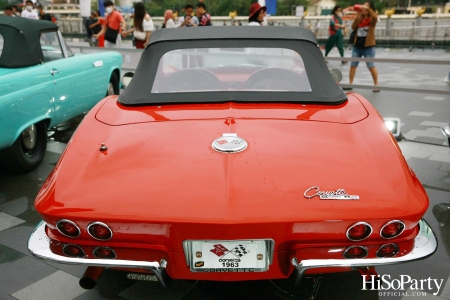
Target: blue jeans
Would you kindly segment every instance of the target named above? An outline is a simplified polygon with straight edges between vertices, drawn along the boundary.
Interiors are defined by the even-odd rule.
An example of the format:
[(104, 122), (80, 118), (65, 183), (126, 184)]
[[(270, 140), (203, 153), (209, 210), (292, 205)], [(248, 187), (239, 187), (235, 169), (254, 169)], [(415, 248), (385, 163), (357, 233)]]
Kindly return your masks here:
[[(357, 57), (374, 58), (375, 56), (375, 47), (373, 46), (374, 47), (363, 48), (353, 47), (352, 53), (352, 57)], [(374, 62), (366, 62), (367, 67), (370, 68), (375, 67)], [(352, 61), (351, 64), (351, 66), (356, 67), (358, 66), (359, 62), (360, 61)]]

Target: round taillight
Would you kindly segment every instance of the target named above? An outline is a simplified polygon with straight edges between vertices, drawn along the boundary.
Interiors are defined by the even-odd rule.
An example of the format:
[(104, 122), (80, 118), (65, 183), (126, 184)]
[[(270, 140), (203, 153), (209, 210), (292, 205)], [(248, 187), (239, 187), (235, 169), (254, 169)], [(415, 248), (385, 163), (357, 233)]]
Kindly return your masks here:
[(348, 239), (354, 241), (360, 241), (365, 239), (369, 237), (372, 232), (372, 228), (371, 225), (365, 222), (358, 222), (353, 225), (348, 229), (346, 234)]
[(64, 245), (63, 249), (63, 253), (68, 256), (71, 257), (81, 258), (85, 257), (85, 254), (81, 247), (77, 245), (69, 244), (68, 245)]
[(112, 236), (113, 235), (112, 231), (107, 224), (99, 222), (94, 222), (90, 224), (89, 224), (87, 228), (88, 231), (90, 235), (94, 238), (98, 240), (109, 240)]
[(382, 228), (380, 232), (380, 234), (383, 238), (388, 239), (394, 238), (398, 236), (403, 232), (405, 228), (405, 224), (402, 221), (394, 220), (385, 224)]
[(380, 247), (376, 254), (376, 256), (381, 258), (388, 257), (392, 257), (396, 256), (399, 251), (399, 247), (395, 244), (385, 244)]
[(351, 246), (346, 249), (343, 254), (344, 258), (350, 259), (365, 258), (368, 254), (368, 250), (366, 247), (362, 246)]
[(69, 237), (74, 238), (79, 236), (81, 232), (78, 226), (73, 222), (69, 220), (63, 219), (64, 220), (59, 220), (56, 224), (56, 226), (59, 232), (64, 235)]
[(115, 253), (111, 248), (107, 247), (98, 247), (94, 249), (93, 254), (95, 257), (100, 258), (108, 259), (112, 259), (116, 258), (116, 254)]

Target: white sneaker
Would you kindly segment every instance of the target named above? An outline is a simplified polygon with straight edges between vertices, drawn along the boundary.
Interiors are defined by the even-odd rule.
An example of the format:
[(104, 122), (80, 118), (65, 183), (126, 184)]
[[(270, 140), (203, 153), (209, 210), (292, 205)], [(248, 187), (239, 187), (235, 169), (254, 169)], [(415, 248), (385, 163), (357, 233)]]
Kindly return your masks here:
[(444, 78), (444, 82), (449, 83), (450, 83), (450, 76), (449, 78), (448, 76)]

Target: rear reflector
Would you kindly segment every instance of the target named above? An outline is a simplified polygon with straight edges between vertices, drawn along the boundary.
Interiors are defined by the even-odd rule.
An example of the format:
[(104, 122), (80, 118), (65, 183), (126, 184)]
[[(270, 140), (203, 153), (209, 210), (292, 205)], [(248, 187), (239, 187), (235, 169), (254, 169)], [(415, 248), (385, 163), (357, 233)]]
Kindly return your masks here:
[(405, 224), (401, 221), (397, 220), (392, 220), (384, 225), (381, 230), (380, 234), (383, 238), (388, 239), (394, 238), (398, 236), (403, 232), (405, 228)]
[(350, 259), (365, 258), (368, 254), (368, 250), (366, 247), (362, 246), (351, 246), (346, 249), (343, 255), (344, 257), (345, 258)]
[(85, 257), (85, 254), (81, 247), (77, 245), (69, 244), (68, 245), (64, 245), (63, 249), (63, 253), (68, 256), (71, 257), (81, 258)]
[(348, 229), (346, 234), (348, 239), (352, 241), (360, 241), (365, 239), (369, 237), (372, 232), (372, 228), (371, 225), (365, 222), (359, 222), (353, 225)]
[(115, 253), (111, 248), (107, 247), (98, 247), (94, 249), (93, 254), (96, 258), (110, 259), (114, 259), (116, 258), (116, 254)]
[(98, 240), (109, 240), (112, 236), (113, 235), (112, 231), (107, 224), (99, 222), (93, 222), (88, 225), (87, 229), (89, 234), (94, 238)]
[(78, 226), (73, 222), (69, 220), (63, 219), (64, 220), (59, 220), (56, 224), (56, 226), (59, 232), (64, 235), (70, 237), (74, 238), (79, 236), (81, 232)]
[(394, 257), (399, 251), (399, 247), (395, 244), (386, 244), (382, 246), (381, 246), (378, 251), (377, 250), (376, 256), (381, 258), (388, 257)]

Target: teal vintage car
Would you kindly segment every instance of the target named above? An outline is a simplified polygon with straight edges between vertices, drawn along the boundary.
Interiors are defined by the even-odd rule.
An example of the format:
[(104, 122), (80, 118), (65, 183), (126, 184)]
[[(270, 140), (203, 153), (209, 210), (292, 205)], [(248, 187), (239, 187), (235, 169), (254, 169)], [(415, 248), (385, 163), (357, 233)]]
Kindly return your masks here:
[(106, 95), (119, 94), (119, 82), (122, 60), (121, 54), (117, 52), (104, 52), (92, 54), (85, 54), (73, 53), (64, 40), (56, 24), (48, 21), (41, 21), (5, 16), (0, 16), (0, 169), (6, 169), (18, 173), (28, 172), (38, 167), (45, 155), (47, 140), (47, 129), (72, 118), (90, 109)]

